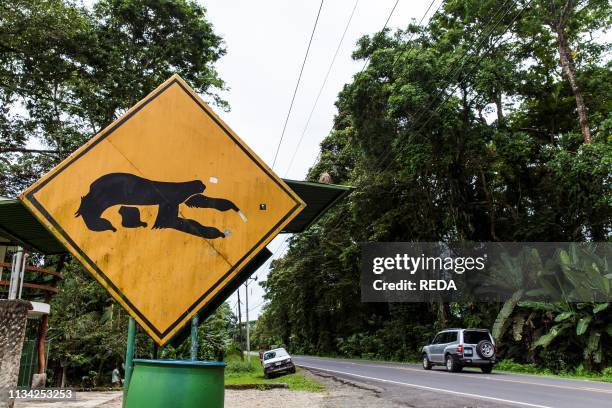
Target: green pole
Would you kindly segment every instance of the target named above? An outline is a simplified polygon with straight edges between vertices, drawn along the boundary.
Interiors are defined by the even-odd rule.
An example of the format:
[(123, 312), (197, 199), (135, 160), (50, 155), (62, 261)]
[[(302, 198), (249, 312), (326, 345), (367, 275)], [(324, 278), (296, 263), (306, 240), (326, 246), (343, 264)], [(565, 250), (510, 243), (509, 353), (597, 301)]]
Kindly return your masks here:
[(135, 321), (133, 317), (129, 317), (128, 326), (127, 343), (125, 361), (125, 377), (124, 381), (123, 402), (124, 407), (127, 399), (127, 394), (129, 387), (130, 382), (133, 369), (133, 360), (135, 344), (136, 325)]
[(191, 323), (191, 339), (190, 356), (192, 361), (197, 360), (198, 352), (198, 330), (199, 320), (197, 312), (192, 318)]
[(152, 359), (154, 359), (154, 360), (158, 358), (158, 354), (159, 348), (157, 344), (153, 339), (152, 342)]

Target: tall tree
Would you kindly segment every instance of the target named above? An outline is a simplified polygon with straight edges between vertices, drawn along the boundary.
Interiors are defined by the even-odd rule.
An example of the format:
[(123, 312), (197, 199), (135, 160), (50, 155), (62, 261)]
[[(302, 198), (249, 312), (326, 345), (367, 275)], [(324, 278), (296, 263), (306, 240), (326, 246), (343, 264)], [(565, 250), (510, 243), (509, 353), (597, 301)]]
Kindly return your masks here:
[(568, 81), (575, 99), (576, 110), (583, 139), (585, 144), (590, 144), (592, 140), (588, 109), (582, 84), (579, 76), (576, 57), (584, 63), (591, 57), (589, 47), (590, 39), (600, 31), (610, 26), (611, 18), (610, 5), (608, 1), (574, 0), (543, 0), (536, 3), (532, 17), (543, 22), (537, 29), (544, 30), (548, 27), (554, 36), (559, 65), (563, 76)]

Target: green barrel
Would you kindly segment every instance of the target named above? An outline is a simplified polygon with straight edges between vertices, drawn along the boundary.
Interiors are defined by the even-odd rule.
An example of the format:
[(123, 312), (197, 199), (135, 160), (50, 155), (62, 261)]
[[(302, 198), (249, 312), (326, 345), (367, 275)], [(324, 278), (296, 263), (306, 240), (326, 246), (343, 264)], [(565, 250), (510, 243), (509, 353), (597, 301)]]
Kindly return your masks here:
[(225, 363), (183, 360), (162, 360), (134, 359), (134, 369), (127, 393), (126, 408), (143, 408), (170, 407), (185, 408), (196, 407), (215, 408), (224, 406), (224, 373)]

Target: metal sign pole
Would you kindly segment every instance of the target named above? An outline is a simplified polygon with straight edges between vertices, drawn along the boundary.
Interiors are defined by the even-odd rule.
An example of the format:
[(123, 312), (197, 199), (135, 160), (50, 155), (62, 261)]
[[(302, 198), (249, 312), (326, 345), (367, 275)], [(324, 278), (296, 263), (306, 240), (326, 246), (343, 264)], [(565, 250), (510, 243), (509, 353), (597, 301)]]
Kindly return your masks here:
[(190, 356), (193, 361), (197, 360), (198, 354), (198, 330), (199, 320), (197, 312), (192, 318), (191, 323), (191, 339)]
[(123, 402), (123, 406), (125, 407), (128, 391), (133, 369), (133, 361), (135, 345), (136, 324), (134, 317), (129, 317), (128, 326), (127, 343), (125, 361), (125, 377), (124, 381)]

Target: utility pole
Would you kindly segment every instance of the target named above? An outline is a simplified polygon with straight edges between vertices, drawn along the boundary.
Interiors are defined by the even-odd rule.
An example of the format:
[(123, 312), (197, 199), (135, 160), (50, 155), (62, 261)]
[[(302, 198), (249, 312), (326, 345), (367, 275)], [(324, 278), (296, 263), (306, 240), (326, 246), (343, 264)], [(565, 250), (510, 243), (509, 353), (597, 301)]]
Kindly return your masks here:
[(251, 368), (250, 347), (250, 324), (249, 315), (248, 292), (248, 282), (249, 278), (245, 282), (245, 296), (246, 306), (245, 304), (246, 310), (246, 336), (247, 358), (249, 370)]
[(246, 338), (247, 350), (248, 365), (249, 369), (251, 367), (250, 350), (250, 324), (249, 315), (248, 292), (248, 285), (249, 279), (251, 279), (255, 281), (257, 281), (257, 276), (253, 277), (255, 278), (249, 278), (245, 281), (246, 303), (246, 332), (247, 340)]
[(244, 361), (244, 356), (242, 340), (242, 325), (241, 312), (240, 291), (238, 287), (237, 297), (238, 297), (237, 305), (238, 303), (238, 309), (239, 329), (239, 336), (238, 334), (240, 349), (241, 360)]

